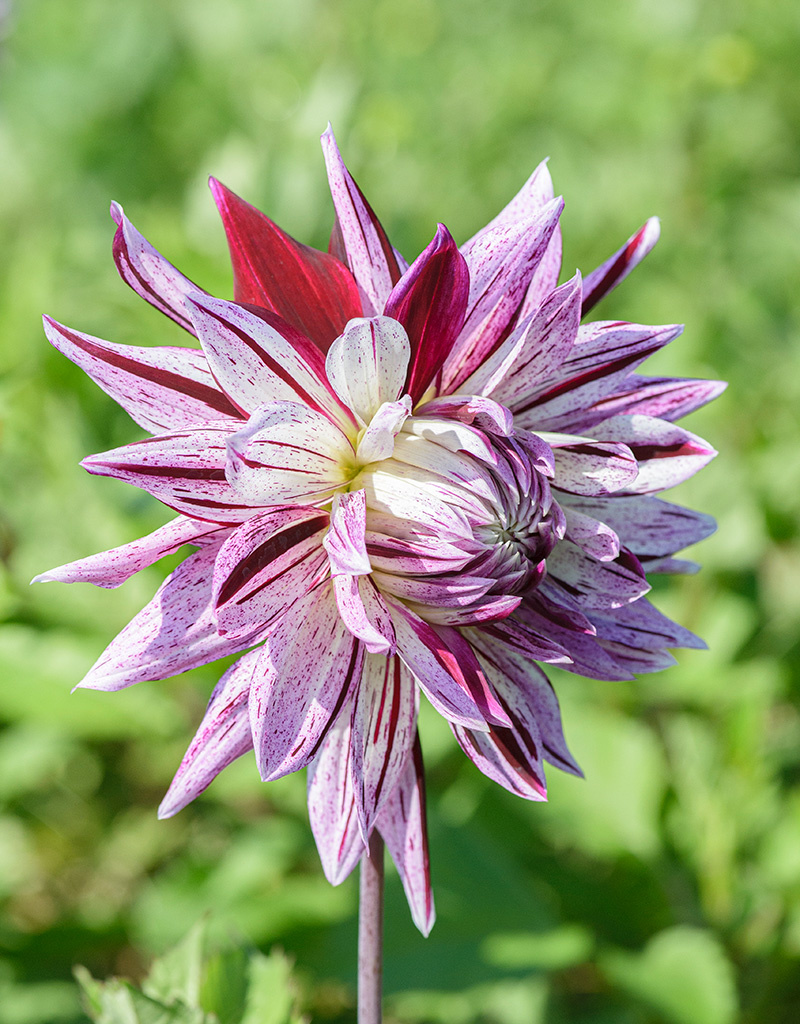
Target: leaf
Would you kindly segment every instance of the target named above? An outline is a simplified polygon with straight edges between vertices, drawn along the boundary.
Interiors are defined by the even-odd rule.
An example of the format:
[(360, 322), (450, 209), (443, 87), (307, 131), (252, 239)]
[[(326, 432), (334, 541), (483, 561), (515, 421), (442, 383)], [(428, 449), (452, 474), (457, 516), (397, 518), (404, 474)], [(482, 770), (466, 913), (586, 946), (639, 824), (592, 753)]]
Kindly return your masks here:
[(241, 1020), (245, 1009), (248, 989), (249, 966), (247, 953), (240, 947), (211, 956), (205, 964), (200, 992), (200, 1004), (205, 1012), (216, 1016), (220, 1024), (238, 1024)]
[(617, 951), (609, 952), (599, 958), (601, 968), (612, 982), (662, 1013), (666, 1019), (674, 1024), (733, 1024), (738, 1014), (738, 1004), (733, 967), (720, 943), (713, 935), (700, 929), (686, 926), (677, 926), (661, 932), (654, 937), (640, 954)]
[(267, 957), (256, 952), (250, 959), (250, 982), (247, 995), (247, 1006), (240, 1024), (301, 1024), (302, 1019), (296, 1009), (294, 987), (291, 976), (292, 963), (280, 950), (273, 950)]
[(151, 969), (142, 987), (149, 996), (167, 1003), (171, 1003), (179, 1000), (193, 1008), (199, 1007), (207, 929), (207, 921), (203, 919), (192, 928), (181, 942), (153, 962)]

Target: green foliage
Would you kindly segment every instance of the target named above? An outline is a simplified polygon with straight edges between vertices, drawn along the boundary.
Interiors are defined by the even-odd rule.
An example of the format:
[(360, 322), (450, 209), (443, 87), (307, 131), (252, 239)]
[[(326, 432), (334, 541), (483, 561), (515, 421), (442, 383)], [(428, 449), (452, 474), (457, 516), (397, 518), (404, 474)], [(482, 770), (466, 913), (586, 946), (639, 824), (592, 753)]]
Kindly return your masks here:
[(140, 987), (123, 980), (96, 981), (84, 967), (75, 968), (75, 974), (83, 994), (86, 1012), (95, 1024), (303, 1024), (295, 1009), (296, 998), (290, 963), (283, 953), (273, 950), (267, 957), (255, 950), (248, 954), (236, 946), (212, 953), (208, 951), (208, 935), (205, 923), (200, 923), (174, 948), (155, 960)]
[[(285, 1021), (285, 959), (228, 951), (231, 931), (262, 951), (280, 944), (300, 966), (302, 1011), (321, 1023), (353, 1021), (356, 880), (333, 890), (323, 878), (308, 827), (302, 776), (263, 786), (249, 757), (230, 767), (192, 807), (164, 823), (154, 813), (223, 668), (216, 666), (115, 694), (70, 691), (112, 637), (152, 595), (164, 573), (160, 565), (112, 592), (27, 582), (41, 570), (141, 535), (165, 521), (164, 509), (129, 487), (81, 473), (80, 458), (141, 436), (122, 411), (44, 342), (40, 312), (98, 336), (135, 344), (182, 344), (191, 341), (119, 282), (110, 257), (112, 198), (177, 266), (215, 294), (231, 293), (225, 240), (205, 184), (212, 172), (303, 240), (325, 247), (332, 218), (317, 137), (330, 118), (351, 168), (402, 252), (413, 256), (443, 220), (460, 241), (491, 218), (544, 156), (564, 198), (565, 274), (592, 269), (651, 214), (662, 215), (664, 237), (646, 263), (597, 310), (602, 318), (688, 323), (685, 335), (646, 367), (647, 373), (728, 378), (729, 393), (687, 424), (720, 448), (720, 459), (674, 498), (718, 515), (720, 530), (696, 552), (705, 567), (698, 577), (658, 582), (656, 603), (709, 641), (709, 652), (686, 652), (672, 670), (631, 683), (600, 683), (555, 673), (568, 739), (587, 779), (549, 773), (549, 804), (523, 804), (487, 782), (463, 757), (436, 715), (424, 715), (422, 739), (430, 783), (431, 840), (438, 921), (428, 941), (414, 931), (395, 875), (387, 892), (387, 1011), (390, 1024), (694, 1024), (794, 1024), (800, 1002), (800, 544), (797, 411), (800, 406), (798, 5), (787, 0), (611, 0), (597, 5), (578, 0), (202, 0), (19, 0), (0, 4), (0, 938), (0, 1024), (80, 1024), (72, 967), (133, 982), (83, 982), (95, 1013), (123, 1019)], [(147, 965), (207, 913), (208, 945), (183, 944), (147, 975)]]

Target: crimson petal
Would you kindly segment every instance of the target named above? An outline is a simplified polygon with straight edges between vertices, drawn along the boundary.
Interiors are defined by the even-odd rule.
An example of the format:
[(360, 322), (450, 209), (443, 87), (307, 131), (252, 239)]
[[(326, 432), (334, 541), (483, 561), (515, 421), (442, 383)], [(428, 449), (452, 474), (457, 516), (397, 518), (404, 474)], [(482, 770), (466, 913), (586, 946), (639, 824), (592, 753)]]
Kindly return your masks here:
[(433, 239), (394, 287), (386, 303), (384, 313), (402, 323), (408, 334), (411, 346), (411, 357), (406, 391), (416, 403), (440, 372), (464, 324), (469, 292), (469, 269), (447, 228), (440, 224)]
[(221, 216), (229, 245), (234, 275), (234, 297), (237, 302), (255, 304), (276, 313), (311, 339), (324, 351), (341, 332), (348, 320), (361, 315), (361, 305), (356, 284), (348, 269), (334, 257), (298, 242), (252, 205), (243, 200), (212, 177), (210, 186)]

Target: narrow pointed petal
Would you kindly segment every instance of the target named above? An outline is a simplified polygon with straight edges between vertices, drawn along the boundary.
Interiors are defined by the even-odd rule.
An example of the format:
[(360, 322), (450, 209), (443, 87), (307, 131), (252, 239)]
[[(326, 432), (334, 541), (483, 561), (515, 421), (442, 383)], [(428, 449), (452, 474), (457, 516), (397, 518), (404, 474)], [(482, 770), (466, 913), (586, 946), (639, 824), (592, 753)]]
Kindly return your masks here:
[(216, 525), (197, 521), (180, 516), (148, 535), (121, 546), (68, 563), (38, 575), (32, 582), (61, 582), (65, 583), (84, 582), (108, 589), (116, 588), (136, 573), (187, 544), (199, 544), (215, 539), (228, 531)]
[(162, 819), (173, 816), (204, 791), (221, 771), (240, 756), (252, 750), (253, 746), (248, 710), (248, 696), (253, 670), (259, 656), (259, 651), (251, 651), (236, 662), (222, 677), (212, 693), (205, 715), (158, 810), (158, 816)]
[(325, 366), (328, 380), (343, 403), (355, 413), (361, 425), (367, 425), (383, 403), (396, 401), (400, 396), (406, 378), (411, 349), (408, 336), (402, 325), (386, 316), (352, 319), (345, 327), (342, 335), (335, 340), (327, 354)]
[(328, 525), (328, 514), (312, 508), (285, 507), (256, 514), (231, 534), (221, 548), (216, 560), (213, 577), (213, 602), (219, 631), (231, 637), (244, 635), (259, 627), (266, 627), (317, 584), (328, 572), (322, 540)]
[(523, 321), (519, 325), (495, 352), (481, 365), (463, 385), (464, 389), (491, 396), (497, 401), (514, 408), (523, 406), (536, 395), (541, 383), (556, 373), (573, 348), (580, 323), (580, 305), (581, 285), (580, 278), (577, 274), (573, 279), (550, 294), (536, 311)]
[(532, 219), (517, 221), (495, 227), (483, 233), (472, 243), (461, 249), (469, 270), (470, 289), (464, 325), (446, 360), (443, 373), (442, 386), (445, 391), (453, 393), (487, 359), (507, 333), (535, 271), (546, 251), (557, 226), (564, 200), (558, 199), (551, 202)]
[(445, 626), (431, 626), (398, 601), (387, 601), (392, 612), (397, 639), (398, 652), (435, 708), (450, 721), (484, 732), (490, 724), (508, 725), (509, 721), (482, 672), (472, 649), (457, 629)]
[(89, 473), (123, 480), (148, 492), (169, 507), (192, 518), (217, 523), (239, 523), (252, 514), (254, 503), (247, 503), (225, 480), (226, 444), (230, 432), (222, 429), (199, 429), (181, 431), (137, 442), (86, 458), (81, 464)]
[(500, 699), (505, 702), (517, 730), (523, 724), (532, 736), (538, 731), (542, 747), (537, 752), (540, 758), (569, 773), (582, 776), (581, 770), (569, 750), (564, 738), (559, 705), (555, 692), (545, 673), (526, 659), (510, 650), (500, 642), (476, 630), (470, 633), (482, 665), (491, 679)]
[(304, 767), (315, 757), (328, 730), (335, 722), (361, 677), (364, 649), (341, 621), (330, 583), (324, 583), (298, 601), (291, 610), (270, 627), (250, 692), (250, 716), (257, 763), (264, 782), (278, 778)]
[(297, 242), (257, 209), (240, 198), (212, 177), (210, 187), (221, 216), (228, 241), (234, 274), (234, 297), (237, 302), (254, 304), (275, 313), (311, 340), (324, 352), (338, 335), (348, 320), (362, 313), (356, 284), (348, 269), (333, 256)]
[(347, 438), (322, 414), (295, 402), (273, 402), (253, 414), (245, 427), (227, 438), (226, 478), (240, 501), (255, 505), (299, 504), (322, 501), (328, 498), (352, 476), (353, 450)]
[(151, 601), (114, 639), (78, 686), (86, 688), (113, 692), (139, 682), (166, 678), (243, 650), (258, 642), (260, 635), (232, 640), (218, 633), (211, 603), (211, 583), (214, 562), (219, 545), (210, 544), (185, 560), (167, 578)]
[[(540, 384), (535, 394), (518, 405), (512, 406), (517, 424), (532, 429), (583, 433), (585, 425), (583, 412), (616, 390), (632, 371), (646, 359), (678, 336), (682, 330), (681, 325), (651, 326), (614, 322), (596, 322), (580, 326), (572, 350), (552, 376)], [(589, 423), (596, 421), (589, 412)]]
[(652, 249), (658, 240), (660, 233), (660, 220), (656, 217), (652, 217), (615, 253), (585, 278), (583, 288), (583, 304), (582, 315), (586, 315), (599, 301), (619, 284), (645, 257)]
[(623, 443), (604, 441), (565, 434), (542, 432), (539, 437), (553, 449), (555, 464), (553, 486), (571, 494), (592, 496), (612, 494), (632, 485), (638, 476), (639, 468), (631, 449)]
[(112, 218), (118, 226), (113, 243), (113, 257), (120, 276), (135, 292), (190, 333), (194, 334), (192, 323), (185, 309), (185, 298), (205, 294), (203, 290), (182, 274), (157, 251), (138, 231), (125, 215), (121, 205), (113, 202), (110, 210)]
[(634, 494), (648, 494), (675, 486), (689, 478), (710, 462), (718, 453), (701, 438), (671, 423), (647, 415), (615, 416), (591, 428), (593, 435), (599, 439), (627, 445), (638, 461), (639, 471), (636, 480), (625, 486), (627, 491)]
[(707, 644), (693, 633), (670, 619), (653, 606), (645, 597), (620, 608), (609, 614), (598, 613), (593, 616), (599, 638), (641, 649), (654, 651), (667, 647), (680, 648), (705, 649)]
[(189, 308), (212, 373), (232, 402), (247, 415), (270, 401), (299, 401), (339, 423), (353, 423), (352, 416), (344, 408), (327, 382), (322, 354), (306, 337), (268, 311), (245, 307), (208, 296), (199, 302), (189, 302)]
[(370, 316), (381, 312), (393, 287), (401, 277), (401, 270), (395, 253), (381, 224), (342, 160), (332, 129), (329, 125), (321, 139), (331, 194), (336, 212), (341, 240), (350, 269), (358, 285), (364, 316)]
[(566, 540), (561, 542), (548, 558), (548, 569), (551, 580), (570, 594), (579, 598), (582, 606), (588, 609), (613, 609), (637, 600), (651, 589), (647, 582), (641, 565), (632, 554), (624, 550), (612, 561), (600, 562), (586, 555), (582, 549)]
[(165, 347), (147, 348), (115, 344), (70, 329), (44, 316), (45, 334), (53, 346), (82, 369), (131, 416), (136, 423), (152, 433), (210, 424), (229, 424), (233, 430), (241, 420), (241, 414), (217, 385), (203, 353), (194, 349)]
[(655, 417), (673, 422), (700, 408), (720, 395), (728, 385), (722, 381), (673, 378), (651, 378), (633, 374), (622, 382), (621, 388), (596, 404), (590, 412), (597, 414), (598, 421), (612, 416), (640, 414)]
[(366, 657), (361, 682), (354, 698), (352, 717), (352, 778), (362, 837), (368, 837), (379, 813), (398, 784), (411, 753), (416, 733), (417, 691), (412, 675), (399, 658), (387, 658), (372, 654)]
[[(554, 199), (553, 183), (545, 160), (541, 162), (517, 194), (495, 218), (471, 240), (470, 244), (489, 231), (498, 226), (528, 219), (537, 215)], [(544, 255), (539, 261), (529, 285), (520, 313), (520, 320), (539, 306), (544, 297), (550, 294), (556, 287), (561, 267), (562, 245), (560, 228), (556, 226)]]
[(574, 507), (603, 520), (621, 537), (625, 545), (639, 557), (647, 558), (668, 556), (709, 536), (716, 530), (716, 522), (711, 516), (672, 504), (654, 496), (615, 496), (613, 500), (571, 499)]
[(346, 707), (322, 741), (319, 752), (308, 767), (308, 806), (310, 823), (326, 878), (332, 885), (339, 885), (352, 871), (360, 859), (365, 849), (358, 823), (350, 768), (351, 756), (351, 733), (350, 716)]
[(406, 389), (416, 403), (438, 376), (463, 326), (469, 295), (469, 271), (464, 259), (447, 229), (440, 224), (433, 239), (394, 287), (386, 302), (384, 313), (401, 323), (407, 331), (411, 347), (411, 358)]
[(384, 839), (401, 879), (415, 925), (427, 937), (435, 920), (435, 910), (431, 884), (426, 812), (424, 772), (418, 736), (413, 747), (412, 755), (407, 761), (403, 775), (379, 817), (377, 826)]
[(484, 628), (486, 635), (505, 645), (510, 651), (514, 651), (528, 658), (565, 667), (570, 662), (570, 656), (567, 648), (542, 631), (536, 631), (514, 617), (486, 624)]
[(429, 623), (461, 627), (495, 622), (508, 617), (519, 607), (522, 598), (518, 596), (488, 596), (467, 607), (439, 607), (425, 606), (425, 617)]

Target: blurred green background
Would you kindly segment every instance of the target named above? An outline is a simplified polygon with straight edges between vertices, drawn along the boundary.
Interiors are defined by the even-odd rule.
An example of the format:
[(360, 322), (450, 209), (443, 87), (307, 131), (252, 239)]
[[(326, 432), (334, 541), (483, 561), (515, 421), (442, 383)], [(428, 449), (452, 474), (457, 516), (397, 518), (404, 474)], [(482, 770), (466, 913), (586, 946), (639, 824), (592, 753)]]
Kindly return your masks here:
[(317, 1021), (353, 1021), (356, 878), (333, 890), (322, 876), (307, 823), (302, 776), (263, 786), (249, 757), (234, 765), (189, 809), (161, 824), (154, 812), (202, 712), (219, 667), (112, 695), (69, 692), (114, 633), (148, 600), (165, 570), (157, 566), (114, 592), (27, 583), (40, 570), (141, 535), (168, 517), (142, 492), (82, 473), (78, 460), (141, 435), (123, 412), (44, 342), (40, 312), (101, 337), (137, 344), (181, 344), (186, 337), (118, 281), (110, 255), (109, 200), (119, 200), (140, 230), (185, 272), (216, 294), (231, 294), (226, 245), (205, 180), (212, 172), (303, 240), (325, 247), (332, 216), (317, 137), (331, 119), (348, 163), (401, 250), (413, 257), (442, 219), (462, 241), (494, 215), (544, 155), (564, 196), (565, 275), (597, 265), (652, 213), (663, 217), (663, 240), (641, 268), (597, 311), (602, 318), (687, 323), (686, 335), (649, 365), (653, 372), (729, 378), (729, 392), (687, 423), (721, 449), (720, 459), (674, 497), (718, 516), (720, 532), (698, 550), (702, 575), (658, 584), (657, 603), (710, 642), (666, 673), (615, 685), (558, 677), (568, 738), (587, 780), (550, 774), (550, 804), (529, 805), (492, 786), (465, 760), (435, 715), (423, 718), (438, 923), (427, 941), (413, 930), (396, 876), (388, 881), (386, 985), (389, 1021), (506, 1024), (788, 1024), (800, 1019), (800, 650), (798, 410), (800, 406), (800, 75), (797, 62), (800, 7), (789, 0), (492, 0), (3, 0), (0, 47), (0, 618), (0, 1024), (84, 1021), (71, 969), (140, 978), (151, 958), (177, 940), (206, 912), (214, 934), (294, 956), (303, 1009)]

